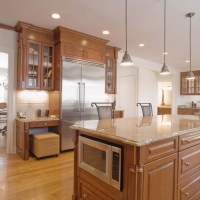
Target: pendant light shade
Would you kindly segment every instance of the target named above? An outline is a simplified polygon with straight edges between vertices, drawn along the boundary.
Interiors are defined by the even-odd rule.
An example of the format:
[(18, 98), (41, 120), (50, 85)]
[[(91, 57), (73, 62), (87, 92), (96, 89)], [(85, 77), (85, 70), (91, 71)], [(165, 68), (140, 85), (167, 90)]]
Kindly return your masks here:
[(166, 53), (165, 49), (166, 37), (166, 0), (164, 0), (164, 63), (162, 68), (161, 69), (160, 74), (162, 75), (166, 75), (170, 74), (169, 70), (165, 63), (165, 57)]
[(170, 74), (168, 67), (164, 64), (163, 63), (163, 67), (161, 69), (160, 73), (161, 75), (165, 75)]
[(125, 53), (123, 57), (120, 65), (125, 66), (132, 66), (133, 64), (133, 63), (130, 56), (127, 51), (127, 0), (126, 0), (125, 11), (125, 26), (126, 40), (126, 49)]
[(191, 70), (191, 17), (192, 17), (196, 14), (194, 13), (190, 13), (186, 14), (186, 17), (190, 17), (190, 71), (189, 71), (187, 76), (186, 79), (189, 80), (194, 80), (195, 78), (195, 77), (192, 71)]

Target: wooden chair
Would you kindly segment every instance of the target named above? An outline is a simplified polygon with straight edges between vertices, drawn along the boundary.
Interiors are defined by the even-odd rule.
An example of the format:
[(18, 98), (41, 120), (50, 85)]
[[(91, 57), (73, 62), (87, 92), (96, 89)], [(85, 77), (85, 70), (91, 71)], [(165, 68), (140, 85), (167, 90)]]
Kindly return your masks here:
[(153, 116), (152, 105), (151, 103), (138, 103), (136, 104), (137, 106), (140, 105), (142, 110), (143, 116)]
[(114, 114), (115, 102), (95, 102), (91, 103), (92, 108), (94, 104), (95, 105), (97, 109), (99, 120), (104, 119), (112, 119), (114, 118)]

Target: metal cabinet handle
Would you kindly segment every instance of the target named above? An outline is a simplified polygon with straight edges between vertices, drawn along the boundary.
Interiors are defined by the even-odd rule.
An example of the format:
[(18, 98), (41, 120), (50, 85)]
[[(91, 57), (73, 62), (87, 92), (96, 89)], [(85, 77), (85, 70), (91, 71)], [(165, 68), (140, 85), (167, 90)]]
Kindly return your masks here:
[(85, 199), (88, 195), (89, 194), (84, 194), (83, 196)]
[(187, 196), (190, 194), (186, 192), (184, 194)]
[(186, 140), (186, 142), (190, 143), (192, 141), (190, 140)]
[(80, 83), (77, 84), (79, 85), (78, 92), (78, 106), (76, 107), (78, 107), (77, 111), (80, 112)]
[(86, 111), (85, 110), (85, 83), (82, 83), (84, 88), (83, 91), (83, 99), (82, 108), (82, 112)]
[(45, 126), (47, 123), (44, 123)]
[(185, 163), (183, 164), (189, 166), (191, 164), (189, 163)]

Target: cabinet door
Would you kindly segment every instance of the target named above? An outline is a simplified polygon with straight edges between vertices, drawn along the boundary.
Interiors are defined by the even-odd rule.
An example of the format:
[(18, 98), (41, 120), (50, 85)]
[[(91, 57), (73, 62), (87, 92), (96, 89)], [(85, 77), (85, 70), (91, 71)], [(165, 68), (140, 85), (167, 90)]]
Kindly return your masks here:
[(27, 47), (28, 53), (27, 51), (28, 58), (27, 71), (26, 88), (29, 89), (40, 89), (40, 64), (41, 56), (40, 58), (41, 44), (39, 43), (34, 41), (28, 40), (28, 49)]
[(83, 179), (79, 178), (78, 179), (78, 199), (81, 200), (85, 199), (90, 200), (112, 200), (112, 198), (111, 198), (102, 192), (85, 181)]
[(116, 72), (115, 59), (108, 57), (106, 59), (106, 73), (105, 88), (106, 86), (105, 91), (106, 93), (115, 94), (116, 92)]
[(53, 45), (43, 44), (42, 47), (42, 56), (41, 73), (41, 89), (48, 90), (53, 90), (54, 86), (54, 80), (53, 82), (54, 74), (54, 55), (54, 47)]
[(195, 94), (195, 80), (189, 80), (187, 81), (188, 83), (188, 94)]
[(187, 76), (181, 75), (181, 94), (185, 94), (189, 93), (187, 91), (188, 89), (186, 77)]
[(200, 75), (196, 75), (198, 76), (194, 76), (196, 77), (195, 81), (196, 83), (196, 87), (195, 92), (196, 94), (200, 94)]
[(144, 166), (144, 181), (143, 196), (143, 200), (177, 200), (176, 196), (177, 184), (177, 154), (173, 154), (173, 155), (165, 157), (161, 159), (152, 162)]
[(185, 108), (178, 108), (178, 115), (185, 115)]

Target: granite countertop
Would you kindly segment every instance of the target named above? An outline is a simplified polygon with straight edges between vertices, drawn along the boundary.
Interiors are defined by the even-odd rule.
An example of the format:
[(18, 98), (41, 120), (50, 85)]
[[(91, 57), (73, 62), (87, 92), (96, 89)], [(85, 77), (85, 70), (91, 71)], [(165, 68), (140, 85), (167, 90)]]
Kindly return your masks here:
[(171, 105), (164, 105), (162, 106), (157, 106), (160, 108), (171, 108)]
[(152, 142), (161, 140), (175, 136), (192, 132), (200, 130), (200, 120), (198, 116), (186, 115), (157, 115), (159, 116), (148, 117), (150, 116), (142, 117), (129, 118), (109, 119), (99, 120), (81, 121), (70, 127), (70, 128), (75, 130), (86, 131), (92, 134), (101, 136), (106, 138), (110, 138), (128, 144), (135, 146), (142, 146)]
[(17, 117), (16, 119), (19, 121), (25, 122), (40, 121), (46, 121), (59, 120), (59, 118), (51, 117), (31, 117), (21, 118)]

